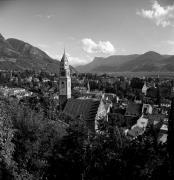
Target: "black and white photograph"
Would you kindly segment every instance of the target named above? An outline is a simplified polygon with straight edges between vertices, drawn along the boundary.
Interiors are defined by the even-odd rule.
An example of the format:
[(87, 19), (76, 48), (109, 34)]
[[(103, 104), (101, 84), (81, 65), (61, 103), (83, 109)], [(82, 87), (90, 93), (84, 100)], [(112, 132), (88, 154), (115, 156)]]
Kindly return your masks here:
[(0, 180), (162, 180), (174, 180), (174, 175), (174, 0), (0, 0)]

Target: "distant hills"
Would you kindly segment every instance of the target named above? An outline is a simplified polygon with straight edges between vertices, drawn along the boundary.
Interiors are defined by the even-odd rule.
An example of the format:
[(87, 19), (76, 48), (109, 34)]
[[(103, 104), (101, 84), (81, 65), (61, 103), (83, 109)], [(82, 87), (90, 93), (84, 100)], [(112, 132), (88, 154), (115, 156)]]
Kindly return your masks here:
[[(114, 55), (106, 58), (100, 57), (96, 57), (93, 61), (86, 65), (76, 67), (76, 69), (70, 66), (72, 74), (73, 73), (78, 71), (81, 72), (104, 73), (111, 72), (174, 72), (174, 56), (168, 55), (162, 55), (152, 51), (150, 51), (140, 55), (136, 54), (130, 55)], [(51, 58), (44, 52), (38, 48), (31, 45), (23, 41), (14, 38), (6, 39), (0, 34), (0, 70), (22, 70), (29, 69), (37, 71), (44, 70), (55, 73), (59, 73), (59, 67), (60, 61)]]
[(86, 65), (76, 67), (76, 69), (80, 72), (94, 72), (98, 73), (111, 72), (158, 72), (160, 71), (165, 72), (170, 72), (174, 71), (174, 56), (164, 55), (162, 55), (152, 51), (150, 51), (140, 55), (136, 54), (132, 55), (116, 55), (105, 58), (97, 57), (90, 63)]
[[(29, 69), (37, 71), (44, 70), (55, 73), (59, 73), (59, 67), (60, 61), (55, 60), (50, 57), (44, 52), (38, 48), (31, 45), (23, 41), (17, 39), (11, 38), (6, 40), (0, 33), (0, 70), (24, 70)], [(76, 72), (76, 71), (72, 66), (71, 69), (72, 73)]]

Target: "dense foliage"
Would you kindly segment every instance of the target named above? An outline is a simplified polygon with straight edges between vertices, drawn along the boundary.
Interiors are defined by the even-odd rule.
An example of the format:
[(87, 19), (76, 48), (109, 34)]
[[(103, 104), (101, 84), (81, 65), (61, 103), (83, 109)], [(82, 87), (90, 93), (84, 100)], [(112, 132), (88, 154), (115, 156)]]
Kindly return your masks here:
[(96, 134), (89, 134), (84, 121), (80, 118), (75, 121), (71, 121), (64, 132), (60, 133), (61, 131), (56, 124), (58, 122), (45, 118), (44, 113), (38, 113), (30, 108), (23, 105), (15, 106), (14, 102), (4, 101), (3, 99), (3, 107), (5, 114), (1, 119), (0, 127), (1, 129), (0, 143), (1, 141), (0, 158), (0, 174), (3, 179), (32, 180), (37, 179), (64, 179), (89, 180), (122, 179), (158, 179), (164, 174), (169, 180), (170, 176), (170, 167), (166, 144), (162, 145), (158, 144), (155, 136), (151, 128), (142, 136), (134, 140), (127, 139), (122, 132), (121, 126), (115, 126), (122, 120), (122, 116), (120, 115), (115, 116), (116, 124), (113, 124), (113, 120), (108, 122), (100, 120), (100, 133)]

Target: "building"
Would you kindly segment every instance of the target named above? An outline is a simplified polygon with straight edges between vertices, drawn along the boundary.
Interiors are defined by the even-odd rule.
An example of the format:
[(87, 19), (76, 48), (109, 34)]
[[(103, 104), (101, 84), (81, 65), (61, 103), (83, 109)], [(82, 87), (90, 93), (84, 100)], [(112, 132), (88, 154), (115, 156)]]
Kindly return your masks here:
[(125, 130), (125, 135), (126, 135), (132, 139), (134, 139), (140, 135), (142, 135), (144, 133), (144, 129), (138, 126), (133, 126), (130, 130), (126, 129), (128, 130)]
[[(75, 119), (80, 118), (82, 118), (85, 122), (89, 130), (90, 131), (95, 132), (98, 128), (98, 120), (105, 117), (106, 117), (107, 120), (107, 115), (110, 111), (111, 105), (111, 103), (104, 103), (104, 101), (102, 98), (102, 92), (90, 92), (90, 90), (89, 81), (87, 90), (88, 91), (83, 94), (81, 91), (82, 98), (72, 99), (71, 96), (71, 81), (70, 70), (67, 57), (65, 52), (65, 50), (60, 63), (59, 85), (59, 100), (60, 108), (66, 116), (68, 116), (75, 120)], [(112, 97), (113, 99), (113, 94), (109, 94), (107, 98)]]
[(145, 82), (142, 89), (142, 93), (146, 96), (147, 94), (147, 90), (150, 88), (146, 85), (148, 84)]
[(27, 89), (19, 88), (12, 88), (4, 87), (0, 87), (0, 94), (1, 92), (3, 96), (8, 97), (15, 97), (19, 99), (23, 98), (24, 97), (31, 96), (33, 93), (26, 90)]
[[(125, 130), (125, 134), (129, 137), (134, 139), (135, 138), (138, 136), (143, 134), (144, 133), (149, 122), (149, 120), (148, 116), (152, 114), (153, 113), (153, 109), (151, 105), (149, 104), (143, 104), (129, 103), (127, 108), (126, 111), (125, 115), (126, 117), (130, 117), (135, 118), (131, 123), (134, 123), (135, 121), (135, 124), (132, 124), (131, 128)], [(129, 121), (131, 120), (129, 119), (128, 119)]]
[(131, 102), (129, 102), (126, 110), (125, 116), (132, 117), (140, 117), (142, 114), (142, 104), (138, 104)]
[(107, 111), (105, 107), (105, 105), (102, 100), (95, 99), (89, 98), (88, 99), (84, 98), (79, 98), (77, 99), (69, 99), (64, 109), (64, 114), (72, 118), (72, 119), (76, 119), (81, 117), (86, 123), (86, 125), (90, 131), (95, 132), (98, 128), (98, 120), (100, 120), (102, 118), (107, 117)]
[(60, 63), (59, 80), (59, 98), (60, 108), (62, 111), (64, 107), (67, 101), (67, 100), (71, 98), (71, 78), (69, 65), (67, 56), (66, 55), (65, 51), (64, 49), (64, 53), (63, 55)]
[(103, 93), (103, 97), (101, 97), (107, 101), (113, 101), (115, 98), (116, 102), (118, 97), (117, 98), (116, 94), (112, 93)]
[(153, 110), (152, 106), (149, 104), (143, 104), (142, 110), (142, 114), (147, 115), (148, 114), (152, 114)]

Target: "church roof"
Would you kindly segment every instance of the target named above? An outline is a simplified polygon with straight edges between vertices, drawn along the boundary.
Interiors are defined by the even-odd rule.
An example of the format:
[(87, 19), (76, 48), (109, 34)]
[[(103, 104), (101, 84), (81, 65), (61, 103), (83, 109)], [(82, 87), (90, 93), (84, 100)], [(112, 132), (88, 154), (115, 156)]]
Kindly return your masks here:
[(80, 117), (81, 115), (83, 119), (87, 121), (94, 121), (98, 110), (99, 104), (100, 106), (100, 101), (95, 99), (69, 99), (64, 109), (64, 113), (74, 119)]

